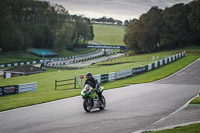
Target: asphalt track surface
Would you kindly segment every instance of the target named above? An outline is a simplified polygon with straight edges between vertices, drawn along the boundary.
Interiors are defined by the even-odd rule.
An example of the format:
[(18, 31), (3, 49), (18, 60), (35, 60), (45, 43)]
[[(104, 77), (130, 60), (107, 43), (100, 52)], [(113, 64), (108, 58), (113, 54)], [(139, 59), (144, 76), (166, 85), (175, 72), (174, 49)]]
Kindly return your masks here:
[(1, 112), (0, 113), (0, 133), (94, 133), (129, 133), (146, 128), (148, 126), (173, 112), (179, 108), (192, 98), (197, 95), (200, 88), (200, 60), (198, 60), (180, 71), (165, 79), (151, 83), (131, 85), (127, 87), (118, 88), (105, 91), (104, 96), (106, 97), (107, 103), (106, 109), (102, 111), (94, 110), (90, 113), (85, 112), (82, 105), (82, 99), (80, 96), (64, 99), (42, 104)]

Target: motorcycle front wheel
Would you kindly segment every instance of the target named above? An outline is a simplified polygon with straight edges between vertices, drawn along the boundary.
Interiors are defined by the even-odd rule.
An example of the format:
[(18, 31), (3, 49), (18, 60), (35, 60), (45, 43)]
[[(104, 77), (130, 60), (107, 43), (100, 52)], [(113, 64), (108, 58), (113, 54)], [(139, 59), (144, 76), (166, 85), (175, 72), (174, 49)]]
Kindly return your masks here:
[(101, 110), (103, 110), (106, 106), (106, 101), (104, 96), (102, 94), (102, 102), (99, 108)]
[(90, 98), (86, 98), (85, 100), (84, 98), (83, 105), (84, 109), (86, 112), (90, 112), (92, 108), (93, 104), (92, 105), (92, 100)]

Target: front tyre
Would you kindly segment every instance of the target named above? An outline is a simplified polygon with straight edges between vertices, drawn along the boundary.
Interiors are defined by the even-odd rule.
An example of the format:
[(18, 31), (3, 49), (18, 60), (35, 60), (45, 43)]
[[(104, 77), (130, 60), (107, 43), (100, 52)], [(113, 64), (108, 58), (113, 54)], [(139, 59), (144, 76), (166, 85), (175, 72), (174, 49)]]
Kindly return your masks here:
[(92, 105), (92, 100), (89, 98), (85, 98), (83, 102), (83, 106), (85, 111), (88, 112), (90, 112), (92, 108), (93, 104)]
[(103, 110), (106, 106), (106, 101), (104, 96), (102, 94), (102, 102), (99, 108), (101, 110)]

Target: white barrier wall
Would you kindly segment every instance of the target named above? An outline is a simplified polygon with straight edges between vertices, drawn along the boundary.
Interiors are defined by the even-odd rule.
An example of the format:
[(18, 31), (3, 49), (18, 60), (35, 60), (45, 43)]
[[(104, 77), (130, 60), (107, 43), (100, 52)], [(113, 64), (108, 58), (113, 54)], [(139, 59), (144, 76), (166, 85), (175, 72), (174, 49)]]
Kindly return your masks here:
[(108, 76), (108, 81), (115, 81), (116, 77), (116, 72), (111, 72), (113, 73), (109, 73)]
[(185, 56), (185, 52), (186, 51), (182, 52), (182, 57)]
[(98, 83), (101, 84), (101, 74), (97, 75), (92, 76), (96, 79), (97, 79)]
[(149, 64), (148, 67), (148, 71), (152, 70), (152, 64)]
[(178, 59), (178, 54), (176, 54), (176, 59)]
[(156, 60), (154, 68), (157, 68), (158, 66), (158, 62)]
[[(131, 69), (123, 70), (122, 70), (118, 72), (113, 72), (108, 74), (108, 81), (115, 81), (117, 79), (123, 78), (137, 74), (141, 73), (142, 72), (146, 71), (146, 66), (144, 67), (140, 67)], [(185, 52), (181, 52), (183, 53), (176, 54), (170, 57), (166, 58), (163, 59), (155, 62), (151, 64), (148, 64), (148, 69), (147, 67), (148, 71), (149, 71), (153, 69), (158, 67), (158, 63), (161, 67), (162, 66), (182, 57), (185, 55)], [(101, 74), (97, 75), (94, 75), (93, 77), (98, 80), (99, 84), (101, 84)], [(103, 83), (103, 78), (102, 81)]]
[(171, 63), (171, 57), (169, 57), (169, 63)]
[(181, 52), (180, 54), (179, 52), (179, 58), (183, 57), (182, 56)]
[(163, 64), (163, 60), (158, 61), (160, 62), (160, 66), (164, 65)]
[(33, 82), (35, 83), (20, 84), (18, 86), (18, 93), (28, 92), (37, 91), (37, 82)]
[(167, 60), (169, 59), (167, 58), (165, 58), (165, 64), (168, 64)]
[(173, 61), (175, 61), (175, 55), (171, 56), (173, 57)]
[(126, 69), (128, 70), (124, 70), (117, 72), (116, 73), (116, 79), (118, 79), (130, 76), (132, 75), (132, 69)]

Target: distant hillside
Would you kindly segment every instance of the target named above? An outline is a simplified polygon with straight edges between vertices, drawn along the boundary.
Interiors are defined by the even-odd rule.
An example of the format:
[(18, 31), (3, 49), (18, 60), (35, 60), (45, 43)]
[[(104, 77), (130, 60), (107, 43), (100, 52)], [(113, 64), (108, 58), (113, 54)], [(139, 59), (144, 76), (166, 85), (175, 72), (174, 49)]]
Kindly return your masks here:
[(125, 32), (125, 28), (124, 26), (108, 25), (97, 24), (93, 24), (94, 32), (95, 38), (94, 36), (94, 41), (96, 41), (103, 44), (108, 45), (120, 45), (124, 46), (125, 45), (123, 41)]

